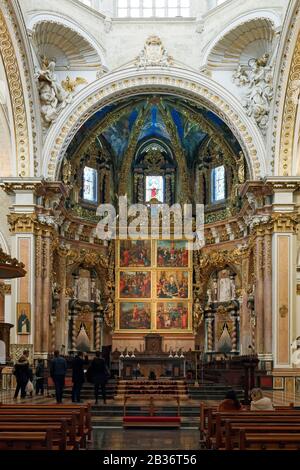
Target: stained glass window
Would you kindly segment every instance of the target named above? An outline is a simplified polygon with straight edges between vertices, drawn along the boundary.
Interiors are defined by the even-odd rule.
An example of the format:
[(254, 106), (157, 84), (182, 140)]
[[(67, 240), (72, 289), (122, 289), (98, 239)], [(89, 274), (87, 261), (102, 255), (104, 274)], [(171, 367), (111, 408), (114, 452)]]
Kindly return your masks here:
[(97, 194), (97, 170), (93, 168), (87, 166), (84, 168), (83, 183), (83, 199), (89, 202), (96, 203), (98, 199)]
[(220, 166), (215, 168), (212, 170), (212, 198), (213, 202), (221, 201), (221, 200), (225, 199), (225, 170), (224, 166)]
[(146, 203), (150, 201), (152, 200), (150, 199), (155, 199), (162, 203), (164, 202), (164, 180), (163, 176), (146, 176)]

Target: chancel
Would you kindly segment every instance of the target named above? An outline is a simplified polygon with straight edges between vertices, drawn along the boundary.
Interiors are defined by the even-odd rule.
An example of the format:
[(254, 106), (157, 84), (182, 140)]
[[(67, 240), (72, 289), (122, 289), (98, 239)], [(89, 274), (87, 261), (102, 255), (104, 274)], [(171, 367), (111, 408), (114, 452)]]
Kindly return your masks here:
[[(110, 449), (200, 449), (299, 449), (300, 360), (299, 349), (300, 327), (300, 117), (299, 96), (300, 12), (298, 0), (64, 0), (0, 0), (0, 449)], [(118, 463), (113, 454), (106, 463)]]

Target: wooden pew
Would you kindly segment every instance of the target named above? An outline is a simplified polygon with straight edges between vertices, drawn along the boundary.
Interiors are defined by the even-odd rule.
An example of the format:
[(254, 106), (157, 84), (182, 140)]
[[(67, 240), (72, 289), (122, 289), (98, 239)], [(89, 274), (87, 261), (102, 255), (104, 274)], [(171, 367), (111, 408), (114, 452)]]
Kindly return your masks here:
[(16, 423), (7, 421), (9, 422), (0, 422), (0, 433), (7, 432), (13, 433), (14, 432), (47, 432), (49, 429), (52, 433), (52, 449), (64, 451), (69, 450), (74, 450), (74, 445), (67, 444), (67, 429), (65, 420), (57, 424), (43, 423)]
[(222, 440), (225, 433), (225, 423), (226, 419), (232, 422), (239, 422), (243, 421), (246, 423), (255, 422), (268, 423), (270, 419), (274, 422), (283, 422), (289, 418), (293, 421), (294, 419), (300, 421), (300, 411), (293, 410), (277, 411), (250, 411), (216, 412), (209, 410), (208, 417), (207, 428), (205, 428), (204, 436), (207, 448), (215, 447), (213, 448), (219, 448), (225, 445)]
[(80, 415), (80, 427), (88, 440), (91, 440), (92, 427), (91, 422), (91, 404), (90, 403), (86, 404), (52, 404), (35, 404), (37, 405), (29, 404), (0, 404), (0, 410), (13, 410), (17, 409), (36, 410), (55, 410), (59, 411), (63, 410), (72, 411), (79, 411)]
[(11, 423), (22, 423), (26, 424), (30, 423), (35, 424), (47, 424), (51, 425), (59, 423), (65, 422), (67, 427), (67, 434), (68, 438), (67, 443), (68, 446), (72, 446), (75, 450), (79, 448), (82, 442), (82, 437), (78, 436), (78, 431), (77, 422), (75, 414), (62, 414), (58, 416), (48, 415), (22, 414), (9, 412), (5, 413), (0, 413), (0, 424), (8, 422)]
[(241, 429), (239, 435), (239, 441), (238, 450), (243, 450), (300, 450), (300, 433), (268, 433), (267, 435), (263, 435), (260, 433), (248, 433), (245, 429)]
[(225, 427), (226, 431), (225, 442), (225, 450), (231, 451), (238, 448), (239, 444), (240, 430), (244, 430), (248, 434), (271, 434), (269, 433), (275, 434), (290, 433), (288, 434), (296, 433), (300, 433), (300, 426), (299, 422), (289, 423), (284, 422), (280, 423), (268, 422), (268, 424), (263, 423), (259, 422), (253, 423), (233, 423), (226, 421)]
[(51, 430), (44, 432), (0, 432), (0, 450), (53, 450), (52, 445), (52, 435)]

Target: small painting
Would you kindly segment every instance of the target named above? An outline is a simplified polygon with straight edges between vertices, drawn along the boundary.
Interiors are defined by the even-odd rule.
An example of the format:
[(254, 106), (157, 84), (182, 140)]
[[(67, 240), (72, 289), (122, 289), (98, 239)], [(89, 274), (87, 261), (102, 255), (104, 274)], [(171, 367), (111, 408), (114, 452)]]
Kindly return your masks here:
[(133, 271), (125, 271), (120, 273), (119, 292), (120, 298), (151, 298), (151, 272)]
[(187, 242), (183, 240), (178, 241), (174, 240), (159, 240), (157, 243), (157, 265), (160, 267), (188, 267), (189, 261), (189, 253), (187, 247)]
[(151, 303), (133, 302), (120, 302), (120, 329), (151, 329)]
[(189, 295), (189, 275), (187, 271), (158, 271), (157, 276), (157, 298), (181, 299), (187, 299)]
[(17, 303), (17, 334), (20, 335), (29, 335), (31, 332), (31, 304), (29, 303)]
[(120, 240), (120, 266), (125, 268), (130, 267), (151, 267), (151, 240)]
[(188, 304), (181, 302), (166, 302), (157, 304), (156, 325), (158, 330), (162, 330), (179, 329), (184, 330), (188, 329)]

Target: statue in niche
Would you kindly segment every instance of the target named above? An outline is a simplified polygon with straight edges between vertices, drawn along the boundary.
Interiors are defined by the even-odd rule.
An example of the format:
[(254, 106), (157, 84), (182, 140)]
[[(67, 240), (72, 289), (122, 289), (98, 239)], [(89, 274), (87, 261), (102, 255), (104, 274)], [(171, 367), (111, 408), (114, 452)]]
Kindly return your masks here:
[(97, 304), (100, 304), (101, 302), (101, 296), (100, 289), (98, 288), (96, 288), (95, 296), (95, 300)]
[(231, 352), (232, 348), (232, 343), (227, 323), (225, 321), (223, 328), (223, 330), (218, 342), (218, 351), (221, 352), (226, 353), (224, 354)]
[(219, 277), (219, 302), (226, 302), (231, 300), (231, 283), (228, 274), (227, 270), (224, 270), (220, 272)]
[(196, 333), (199, 329), (203, 321), (204, 315), (204, 313), (199, 299), (197, 298), (196, 298), (194, 303), (193, 310), (193, 322), (194, 330)]
[(236, 298), (236, 288), (235, 279), (233, 275), (231, 276), (230, 277), (230, 282), (231, 296), (231, 300), (237, 299)]
[(56, 63), (55, 59), (48, 60), (45, 56), (42, 60), (42, 68), (35, 73), (35, 77), (38, 81), (38, 85), (43, 123), (44, 128), (49, 128), (52, 123), (55, 122), (61, 109), (65, 108), (67, 104), (72, 101), (72, 96), (64, 90), (55, 73), (55, 69)]
[(83, 352), (87, 352), (90, 351), (90, 340), (87, 333), (86, 327), (84, 323), (81, 323), (80, 328), (78, 335), (76, 339), (76, 346), (77, 350), (79, 350)]
[(104, 315), (105, 322), (108, 327), (113, 328), (114, 328), (114, 303), (111, 297), (109, 297), (105, 310)]
[(85, 277), (81, 277), (78, 279), (78, 283), (77, 288), (78, 294), (77, 296), (79, 301), (84, 301), (89, 302), (90, 300), (90, 293), (89, 278)]

